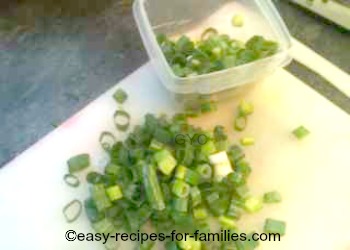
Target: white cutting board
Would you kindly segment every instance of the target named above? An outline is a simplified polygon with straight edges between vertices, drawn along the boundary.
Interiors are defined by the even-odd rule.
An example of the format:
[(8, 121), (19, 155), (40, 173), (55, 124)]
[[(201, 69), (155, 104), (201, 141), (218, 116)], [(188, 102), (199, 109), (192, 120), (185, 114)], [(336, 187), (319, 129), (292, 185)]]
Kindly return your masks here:
[[(253, 102), (256, 109), (254, 114), (249, 120), (249, 125), (244, 135), (255, 136), (257, 145), (246, 149), (247, 156), (253, 167), (253, 172), (249, 182), (254, 194), (260, 194), (272, 190), (279, 190), (283, 196), (282, 204), (267, 206), (260, 214), (243, 217), (241, 225), (248, 230), (254, 229), (260, 232), (265, 218), (270, 217), (287, 221), (287, 235), (279, 242), (262, 242), (259, 249), (278, 250), (312, 249), (323, 250), (350, 250), (350, 116), (345, 113), (290, 74), (283, 70), (279, 70), (272, 76), (260, 82), (240, 88), (231, 99), (220, 105), (218, 112), (194, 121), (204, 126), (219, 124), (227, 125), (229, 133), (233, 133), (231, 127), (234, 110), (239, 100), (245, 99)], [(99, 134), (104, 130), (114, 130), (112, 116), (117, 106), (111, 96), (117, 87), (114, 87), (6, 166), (0, 170), (0, 249), (37, 250), (104, 249), (98, 242), (67, 242), (64, 236), (66, 231), (70, 229), (86, 233), (92, 231), (84, 214), (75, 224), (66, 224), (62, 212), (62, 207), (74, 198), (82, 199), (87, 197), (87, 187), (84, 185), (75, 190), (65, 185), (61, 177), (67, 172), (66, 159), (78, 153), (87, 152), (91, 154), (94, 166), (102, 166), (106, 159), (98, 143)], [(133, 124), (137, 124), (146, 112), (158, 113), (163, 112), (170, 114), (175, 111), (169, 93), (161, 86), (149, 63), (117, 85), (127, 91), (130, 96), (125, 108), (132, 116)], [(289, 132), (300, 125), (304, 125), (311, 131), (311, 135), (302, 141), (296, 140)], [(242, 134), (234, 133), (232, 139), (237, 140)], [(116, 133), (119, 139), (124, 135)]]

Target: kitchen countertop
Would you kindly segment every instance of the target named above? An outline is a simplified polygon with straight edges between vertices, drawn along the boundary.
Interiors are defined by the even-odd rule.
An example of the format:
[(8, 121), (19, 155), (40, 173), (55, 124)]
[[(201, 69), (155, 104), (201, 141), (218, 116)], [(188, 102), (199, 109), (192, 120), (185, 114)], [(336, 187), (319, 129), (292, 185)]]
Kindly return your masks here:
[[(123, 7), (118, 3), (111, 4), (109, 0), (102, 9), (107, 9), (98, 14), (90, 13), (80, 17), (50, 18), (35, 19), (27, 10), (32, 8), (23, 7), (19, 13), (25, 13), (31, 24), (18, 27), (14, 25), (1, 25), (5, 23), (0, 19), (0, 26), (8, 31), (0, 33), (0, 114), (3, 121), (0, 126), (0, 167), (49, 132), (55, 127), (147, 61), (147, 56), (144, 50), (129, 7)], [(284, 1), (277, 1), (277, 5), (293, 36), (307, 45), (345, 71), (350, 72), (348, 43), (350, 39), (350, 33), (310, 13), (304, 11)], [(328, 83), (297, 63), (293, 63), (286, 68), (350, 114), (349, 99)], [(63, 13), (65, 8), (60, 8)]]

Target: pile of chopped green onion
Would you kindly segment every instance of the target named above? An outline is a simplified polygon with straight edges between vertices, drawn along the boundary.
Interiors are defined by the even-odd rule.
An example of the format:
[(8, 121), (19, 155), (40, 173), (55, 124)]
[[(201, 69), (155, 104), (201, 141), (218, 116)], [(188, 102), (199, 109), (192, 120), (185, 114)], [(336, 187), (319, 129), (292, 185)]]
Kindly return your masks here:
[[(86, 181), (90, 184), (90, 197), (84, 201), (83, 206), (79, 201), (75, 200), (68, 204), (64, 209), (67, 222), (73, 222), (79, 215), (82, 205), (94, 231), (101, 233), (130, 232), (145, 231), (147, 226), (151, 224), (153, 230), (159, 233), (170, 234), (174, 229), (179, 233), (187, 233), (192, 234), (198, 229), (200, 233), (217, 232), (211, 226), (213, 219), (220, 228), (240, 233), (237, 223), (244, 213), (254, 213), (260, 211), (264, 204), (280, 202), (282, 198), (278, 192), (274, 191), (266, 193), (263, 197), (253, 196), (249, 191), (247, 182), (252, 169), (246, 158), (242, 147), (238, 145), (229, 145), (228, 138), (224, 127), (218, 125), (211, 131), (201, 129), (190, 124), (186, 114), (177, 114), (170, 119), (163, 115), (158, 117), (151, 114), (147, 114), (142, 125), (136, 126), (124, 141), (117, 141), (112, 134), (103, 132), (100, 137), (101, 146), (109, 156), (109, 161), (102, 172), (89, 172), (86, 177)], [(69, 173), (65, 178), (66, 182), (72, 186), (79, 185), (78, 179), (72, 178), (72, 174), (85, 169), (90, 165), (90, 157), (86, 154), (81, 154), (68, 159)], [(193, 250), (212, 249), (207, 242), (185, 241), (178, 242), (164, 241), (165, 249), (189, 249)], [(258, 246), (257, 242), (232, 242), (217, 242), (221, 250), (230, 249), (253, 249)], [(285, 234), (285, 223), (274, 219), (266, 219), (264, 232)], [(204, 135), (207, 139), (203, 145), (197, 140), (191, 143), (177, 144), (175, 139), (178, 134), (185, 134), (192, 138), (199, 135)], [(242, 116), (249, 116), (253, 111), (253, 107), (247, 103), (241, 103), (239, 109)], [(153, 249), (155, 243), (147, 242), (139, 245), (137, 249)], [(110, 249), (116, 249), (116, 242), (110, 241), (106, 247)], [(73, 214), (74, 206), (78, 214)], [(71, 181), (67, 181), (69, 176)]]
[(205, 74), (222, 70), (245, 64), (274, 55), (278, 50), (279, 46), (276, 42), (268, 40), (261, 36), (254, 36), (245, 43), (241, 41), (232, 38), (225, 34), (220, 34), (213, 28), (209, 28), (203, 33), (200, 41), (194, 41), (186, 36), (182, 36), (175, 41), (163, 34), (159, 34), (157, 37), (158, 42), (163, 52), (175, 75), (182, 77), (187, 77)]

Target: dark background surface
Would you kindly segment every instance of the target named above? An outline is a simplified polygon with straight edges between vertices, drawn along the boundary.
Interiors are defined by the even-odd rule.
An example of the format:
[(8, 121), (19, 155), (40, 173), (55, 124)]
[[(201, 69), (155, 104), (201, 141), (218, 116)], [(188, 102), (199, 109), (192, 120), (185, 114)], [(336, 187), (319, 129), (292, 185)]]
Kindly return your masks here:
[[(0, 8), (0, 113), (2, 120), (0, 127), (0, 167), (49, 132), (57, 125), (65, 120), (126, 76), (134, 71), (148, 60), (132, 16), (129, 1), (125, 0), (114, 1), (110, 0), (97, 1), (83, 0), (73, 1), (63, 0), (59, 1), (49, 0), (19, 0), (15, 1), (1, 1)], [(287, 24), (292, 35), (347, 72), (350, 73), (349, 52), (349, 33), (330, 23), (285, 1), (278, 1), (276, 4)], [(306, 81), (317, 90), (346, 110), (349, 99), (343, 96), (334, 88), (308, 70), (293, 62), (288, 68), (291, 72)]]

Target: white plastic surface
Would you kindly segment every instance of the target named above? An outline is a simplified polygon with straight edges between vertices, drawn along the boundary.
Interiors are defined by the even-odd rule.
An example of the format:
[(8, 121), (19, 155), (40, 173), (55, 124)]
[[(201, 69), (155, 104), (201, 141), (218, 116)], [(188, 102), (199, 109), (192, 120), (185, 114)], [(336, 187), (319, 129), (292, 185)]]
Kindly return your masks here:
[[(134, 15), (143, 41), (152, 63), (163, 84), (173, 92), (183, 94), (190, 94), (194, 93), (207, 94), (215, 93), (260, 79), (270, 74), (278, 68), (284, 66), (290, 62), (291, 58), (288, 53), (291, 44), (291, 40), (288, 31), (274, 6), (270, 0), (219, 0), (215, 1), (207, 0), (194, 0), (190, 1), (186, 0), (136, 0), (133, 7)], [(255, 62), (208, 74), (191, 77), (181, 78), (174, 75), (157, 43), (155, 34), (164, 33), (170, 36), (175, 37), (185, 34), (193, 38), (198, 39), (203, 31), (209, 27), (214, 27), (221, 33), (229, 34), (232, 37), (245, 41), (255, 35), (261, 35), (268, 39), (276, 40), (280, 45), (280, 51), (276, 55)], [(236, 28), (232, 26), (231, 20), (234, 14), (244, 15), (245, 25), (241, 28)]]

